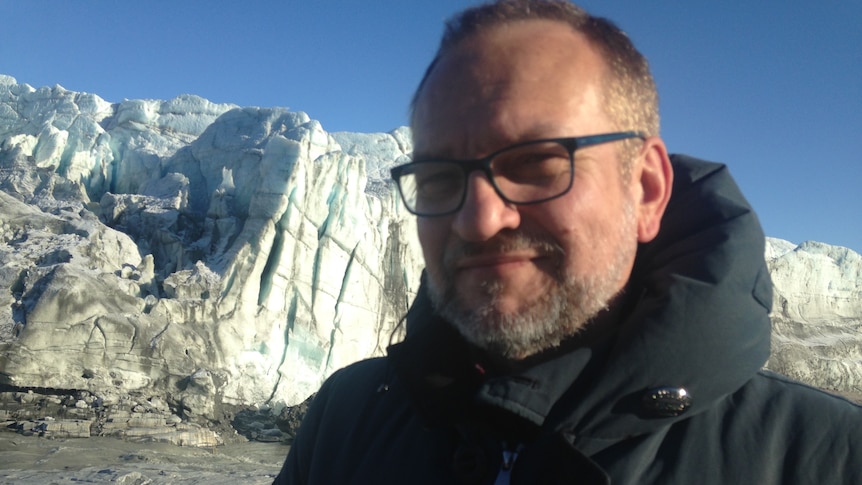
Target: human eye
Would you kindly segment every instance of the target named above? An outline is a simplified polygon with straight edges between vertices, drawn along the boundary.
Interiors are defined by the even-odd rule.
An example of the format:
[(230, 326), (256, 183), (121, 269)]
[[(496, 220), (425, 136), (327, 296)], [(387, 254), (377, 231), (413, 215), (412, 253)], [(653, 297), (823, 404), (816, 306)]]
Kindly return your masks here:
[(554, 142), (545, 142), (525, 145), (502, 153), (492, 161), (492, 169), (496, 177), (502, 177), (516, 184), (536, 185), (543, 186), (552, 185), (561, 180), (567, 179), (571, 169), (571, 165), (568, 152), (564, 146)]
[(415, 170), (413, 174), (415, 183), (417, 196), (421, 198), (433, 199), (450, 197), (454, 194), (460, 193), (463, 182), (463, 173), (458, 167), (450, 163), (421, 163)]

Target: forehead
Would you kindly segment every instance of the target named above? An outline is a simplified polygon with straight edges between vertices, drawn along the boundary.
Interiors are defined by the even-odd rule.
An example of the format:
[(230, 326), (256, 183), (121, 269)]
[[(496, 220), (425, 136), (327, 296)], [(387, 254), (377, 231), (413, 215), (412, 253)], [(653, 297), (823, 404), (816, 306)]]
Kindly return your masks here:
[(509, 143), (535, 138), (587, 134), (603, 122), (601, 87), (605, 68), (604, 62), (586, 38), (563, 22), (544, 20), (526, 20), (499, 26), (467, 38), (443, 54), (428, 77), (416, 103), (412, 124), (415, 151), (454, 156), (459, 151), (471, 151), (470, 156), (477, 156)]

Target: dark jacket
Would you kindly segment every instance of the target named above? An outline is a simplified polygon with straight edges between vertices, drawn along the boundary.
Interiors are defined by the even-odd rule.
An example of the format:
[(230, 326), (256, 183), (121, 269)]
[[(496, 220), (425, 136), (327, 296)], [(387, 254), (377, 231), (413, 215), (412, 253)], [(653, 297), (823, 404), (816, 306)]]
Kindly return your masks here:
[(674, 192), (657, 239), (640, 247), (626, 293), (625, 316), (615, 325), (593, 326), (556, 351), (517, 368), (495, 365), (466, 343), (432, 311), (423, 289), (409, 312), (406, 340), (389, 348), (387, 357), (363, 361), (336, 372), (322, 387), (304, 421), (276, 484), (395, 484), (492, 483), (500, 473), (514, 484), (862, 484), (862, 408), (844, 400), (760, 369), (769, 355), (771, 284), (764, 260), (764, 237), (756, 217), (723, 166), (674, 155)]

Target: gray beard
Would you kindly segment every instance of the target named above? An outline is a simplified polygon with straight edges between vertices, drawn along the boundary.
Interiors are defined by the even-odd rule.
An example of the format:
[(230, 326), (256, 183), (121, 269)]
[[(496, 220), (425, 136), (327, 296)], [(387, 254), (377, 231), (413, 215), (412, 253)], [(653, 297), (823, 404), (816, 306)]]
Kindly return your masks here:
[[(623, 222), (615, 239), (615, 258), (609, 267), (588, 277), (578, 277), (566, 274), (563, 264), (564, 252), (558, 245), (542, 239), (518, 233), (498, 236), (492, 246), (498, 248), (536, 247), (555, 260), (557, 271), (552, 276), (557, 284), (518, 313), (502, 313), (498, 311), (497, 301), (504, 288), (501, 283), (486, 284), (483, 288), (487, 297), (480, 303), (463, 301), (456, 290), (453, 271), (450, 264), (444, 264), (441, 285), (436, 284), (434, 276), (429, 279), (429, 296), (437, 312), (454, 326), (467, 341), (492, 354), (511, 360), (518, 360), (557, 347), (565, 340), (577, 334), (616, 297), (620, 290), (618, 286), (621, 275), (636, 249), (636, 243), (630, 242), (635, 226), (633, 208), (629, 206), (625, 212)], [(459, 253), (478, 251), (466, 243)], [(447, 255), (446, 260), (451, 260), (456, 255)]]

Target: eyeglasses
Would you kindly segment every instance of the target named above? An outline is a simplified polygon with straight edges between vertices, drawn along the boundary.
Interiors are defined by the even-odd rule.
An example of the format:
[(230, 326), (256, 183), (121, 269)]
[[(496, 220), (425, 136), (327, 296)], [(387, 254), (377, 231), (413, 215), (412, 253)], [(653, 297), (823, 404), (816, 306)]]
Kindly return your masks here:
[(571, 189), (574, 177), (574, 153), (576, 149), (599, 144), (633, 138), (644, 138), (645, 134), (633, 131), (626, 131), (580, 137), (555, 138), (526, 141), (499, 150), (483, 158), (474, 160), (417, 160), (391, 168), (391, 175), (397, 184), (403, 201), (408, 210), (415, 215), (427, 217), (448, 215), (457, 212), (463, 205), (466, 195), (469, 175), (474, 171), (478, 170), (484, 173), (501, 199), (509, 203), (521, 205), (541, 203), (564, 195)]

